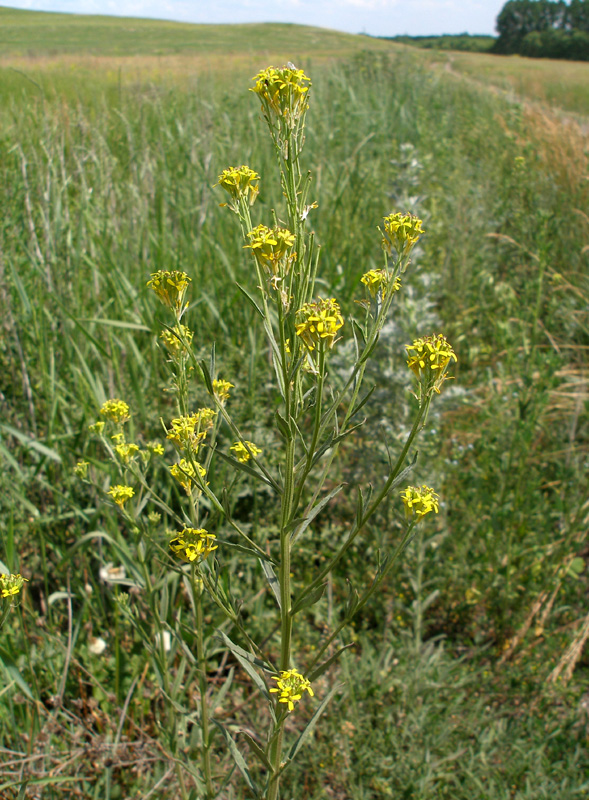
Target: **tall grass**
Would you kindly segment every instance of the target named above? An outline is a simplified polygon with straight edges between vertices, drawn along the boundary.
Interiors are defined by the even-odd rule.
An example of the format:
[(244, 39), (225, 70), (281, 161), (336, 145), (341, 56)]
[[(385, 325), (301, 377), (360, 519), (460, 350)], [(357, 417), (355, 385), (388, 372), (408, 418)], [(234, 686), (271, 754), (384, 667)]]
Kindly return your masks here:
[[(423, 68), (418, 58), (365, 55), (346, 65), (314, 69), (313, 113), (308, 119), (306, 155), (315, 172), (316, 225), (326, 294), (336, 290), (347, 313), (354, 308), (354, 287), (362, 273), (380, 264), (376, 224), (396, 204), (419, 210), (428, 236), (415, 261), (420, 274), (381, 345), (369, 425), (356, 450), (350, 447), (344, 478), (357, 481), (370, 460), (386, 459), (378, 446), (389, 419), (402, 420), (408, 400), (398, 377), (403, 343), (411, 340), (424, 313), (443, 328), (460, 356), (460, 389), (448, 392), (425, 447), (447, 503), (432, 540), (417, 542), (411, 562), (380, 603), (368, 606), (357, 627), (354, 661), (361, 680), (348, 680), (302, 770), (288, 777), (284, 796), (339, 797), (582, 797), (587, 788), (582, 704), (588, 665), (581, 657), (568, 689), (546, 696), (547, 677), (579, 630), (586, 587), (588, 314), (586, 141), (581, 133)], [(98, 567), (121, 557), (106, 538), (120, 536), (118, 519), (72, 476), (79, 456), (98, 463), (87, 429), (107, 396), (123, 396), (135, 410), (136, 428), (155, 434), (170, 402), (155, 339), (160, 327), (147, 297), (146, 276), (158, 269), (184, 269), (192, 275), (195, 299), (187, 315), (197, 344), (217, 340), (223, 374), (236, 376), (241, 418), (250, 421), (264, 405), (271, 370), (256, 317), (233, 282), (244, 283), (249, 262), (212, 186), (222, 167), (242, 162), (268, 175), (273, 154), (245, 89), (248, 73), (229, 81), (213, 78), (182, 84), (118, 86), (110, 93), (72, 79), (67, 93), (36, 90), (3, 102), (0, 138), (1, 470), (0, 518), (6, 566), (31, 578), (24, 603), (3, 630), (0, 653), (8, 680), (1, 701), (3, 791), (15, 795), (24, 778), (44, 782), (44, 797), (176, 796), (162, 704), (138, 643), (114, 610), (117, 587), (100, 580)], [(234, 575), (262, 632), (266, 621), (261, 577), (235, 561)], [(236, 513), (252, 527), (273, 516), (269, 500), (244, 482)], [(329, 544), (354, 513), (344, 497), (330, 518), (320, 517), (312, 535)], [(256, 701), (235, 672), (236, 702), (224, 705), (224, 719), (246, 725)], [(195, 678), (177, 653), (169, 654), (169, 669), (187, 706)], [(330, 596), (308, 620), (309, 639), (330, 615)], [(280, 206), (280, 187), (262, 182), (261, 208)], [(544, 592), (547, 597), (526, 636), (514, 638)], [(192, 720), (178, 721), (187, 749), (198, 744)], [(173, 625), (182, 590), (172, 584), (167, 620)], [(329, 591), (343, 595), (357, 553)], [(105, 655), (92, 655), (90, 641), (101, 635), (109, 644)], [(232, 666), (217, 653), (219, 686)], [(330, 788), (320, 784), (321, 764), (329, 766)], [(496, 666), (503, 652), (516, 659)], [(390, 520), (382, 513), (383, 537)]]

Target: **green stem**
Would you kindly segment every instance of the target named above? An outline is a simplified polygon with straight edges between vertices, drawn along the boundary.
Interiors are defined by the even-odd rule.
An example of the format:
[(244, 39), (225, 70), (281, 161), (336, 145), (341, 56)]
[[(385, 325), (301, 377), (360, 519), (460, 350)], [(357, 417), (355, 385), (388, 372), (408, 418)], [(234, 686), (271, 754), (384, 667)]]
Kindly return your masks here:
[(210, 746), (211, 748), (207, 696), (207, 682), (206, 678), (207, 670), (203, 628), (202, 591), (202, 582), (196, 575), (195, 567), (193, 565), (192, 574), (192, 586), (196, 612), (197, 656), (199, 674), (200, 718), (202, 737), (202, 767), (205, 783), (207, 800), (212, 800), (215, 796), (212, 780)]

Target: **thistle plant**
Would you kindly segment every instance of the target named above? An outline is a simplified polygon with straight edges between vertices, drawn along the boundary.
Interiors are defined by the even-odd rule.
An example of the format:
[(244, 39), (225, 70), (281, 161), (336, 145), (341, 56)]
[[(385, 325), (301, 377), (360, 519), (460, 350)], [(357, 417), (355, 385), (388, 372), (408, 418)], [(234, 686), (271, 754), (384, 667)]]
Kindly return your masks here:
[[(333, 486), (341, 443), (355, 438), (362, 409), (369, 409), (370, 390), (363, 387), (365, 371), (411, 262), (411, 251), (425, 232), (420, 218), (396, 211), (384, 217), (380, 234), (382, 267), (365, 272), (357, 287), (362, 319), (349, 318), (337, 298), (316, 293), (319, 252), (309, 227), (311, 177), (300, 165), (312, 82), (303, 72), (290, 65), (259, 72), (253, 88), (273, 142), (286, 208), (261, 221), (251, 219), (264, 177), (248, 166), (225, 168), (217, 182), (230, 198), (225, 205), (240, 225), (245, 256), (252, 260), (252, 281), (241, 289), (263, 325), (276, 381), (276, 396), (273, 402), (276, 446), (271, 453), (254, 441), (248, 423), (243, 430), (231, 409), (232, 382), (217, 375), (215, 348), (206, 363), (195, 356), (190, 325), (190, 276), (184, 272), (159, 270), (147, 282), (167, 311), (160, 338), (168, 366), (178, 415), (162, 422), (162, 440), (176, 455), (167, 472), (181, 491), (174, 509), (156, 493), (148, 473), (150, 462), (165, 452), (162, 442), (147, 449), (126, 440), (125, 427), (133, 413), (122, 400), (107, 400), (93, 429), (116, 464), (120, 480), (105, 493), (136, 532), (136, 547), (143, 552), (149, 527), (139, 521), (146, 502), (154, 503), (173, 527), (166, 547), (156, 542), (160, 558), (190, 586), (198, 675), (201, 764), (196, 788), (206, 800), (223, 796), (228, 778), (215, 773), (211, 757), (214, 742), (207, 690), (207, 651), (203, 621), (203, 605), (218, 609), (228, 625), (219, 635), (266, 705), (266, 729), (239, 732), (238, 741), (219, 720), (213, 720), (251, 793), (260, 800), (279, 799), (281, 780), (338, 687), (319, 692), (317, 682), (352, 644), (341, 642), (340, 635), (389, 575), (426, 515), (439, 512), (439, 497), (431, 487), (406, 485), (416, 460), (411, 452), (435, 395), (440, 392), (456, 355), (442, 334), (427, 334), (407, 345), (408, 380), (415, 379), (413, 425), (385, 475), (375, 475), (371, 485), (355, 487), (356, 513), (351, 527), (303, 585), (293, 589), (293, 558), (321, 512), (326, 512), (345, 484)], [(299, 650), (298, 623), (322, 599), (328, 580), (359, 537), (368, 537), (371, 520), (389, 497), (398, 506), (398, 535), (359, 588), (355, 586), (313, 651)], [(238, 605), (223, 579), (231, 549), (243, 558), (259, 560), (275, 605), (276, 633), (262, 644), (245, 624)], [(239, 477), (245, 475), (272, 493), (278, 510), (278, 536), (262, 530), (249, 533), (235, 516), (230, 498)], [(344, 336), (354, 341), (354, 358), (344, 379), (330, 375), (330, 357)], [(312, 707), (312, 716), (291, 742), (286, 735), (286, 720), (297, 713), (302, 702)], [(189, 384), (200, 377), (200, 391), (207, 404), (193, 409)], [(157, 591), (144, 556), (142, 587), (151, 596)], [(219, 486), (211, 469), (214, 460), (225, 465), (228, 477)]]

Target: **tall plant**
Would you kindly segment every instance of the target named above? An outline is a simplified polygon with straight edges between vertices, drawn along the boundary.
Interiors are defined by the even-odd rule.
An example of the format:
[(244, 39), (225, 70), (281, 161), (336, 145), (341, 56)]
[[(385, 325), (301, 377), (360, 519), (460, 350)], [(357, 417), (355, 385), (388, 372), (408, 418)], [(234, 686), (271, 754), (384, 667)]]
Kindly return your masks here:
[[(130, 411), (125, 401), (110, 399), (101, 409), (101, 420), (93, 426), (120, 471), (120, 481), (107, 491), (132, 526), (136, 573), (151, 613), (157, 641), (124, 595), (120, 606), (145, 640), (172, 706), (175, 686), (162, 660), (163, 625), (162, 610), (165, 579), (153, 576), (153, 554), (188, 585), (196, 654), (192, 654), (200, 696), (201, 770), (193, 774), (197, 792), (190, 795), (180, 772), (179, 781), (184, 797), (221, 797), (230, 777), (215, 775), (211, 757), (214, 721), (254, 797), (277, 800), (282, 776), (317, 723), (337, 686), (314, 700), (316, 682), (350, 645), (334, 645), (346, 626), (376, 592), (414, 536), (418, 523), (430, 512), (438, 512), (438, 496), (430, 487), (405, 485), (415, 460), (410, 451), (426, 421), (430, 404), (448, 376), (447, 369), (456, 356), (442, 334), (427, 335), (407, 346), (407, 363), (416, 381), (413, 425), (386, 475), (375, 476), (374, 485), (357, 488), (355, 519), (343, 539), (304, 585), (293, 590), (292, 557), (317, 518), (344, 488), (342, 482), (331, 489), (341, 443), (355, 435), (372, 392), (363, 390), (364, 374), (410, 262), (411, 251), (424, 232), (420, 218), (399, 212), (385, 216), (380, 236), (384, 263), (363, 275), (362, 319), (345, 319), (337, 299), (315, 295), (320, 250), (306, 224), (316, 203), (309, 203), (311, 176), (301, 165), (311, 81), (292, 65), (260, 71), (253, 86), (274, 146), (286, 208), (285, 214), (275, 211), (267, 224), (253, 224), (252, 209), (258, 194), (260, 176), (248, 166), (225, 168), (218, 181), (229, 197), (226, 205), (238, 219), (256, 280), (240, 289), (262, 322), (276, 379), (273, 422), (279, 447), (271, 460), (238, 424), (230, 410), (231, 383), (217, 375), (214, 347), (209, 361), (198, 360), (193, 350), (188, 297), (191, 279), (184, 271), (162, 270), (152, 274), (149, 285), (170, 314), (161, 334), (170, 367), (177, 414), (163, 429), (178, 458), (168, 470), (186, 496), (182, 505), (173, 507), (153, 489), (148, 465), (165, 451), (162, 443), (152, 443), (144, 450), (126, 437)], [(359, 590), (354, 588), (312, 657), (297, 651), (296, 627), (303, 614), (320, 601), (330, 576), (365, 530), (382, 503), (395, 491), (405, 507), (405, 530), (389, 552), (379, 554), (377, 567)], [(231, 733), (210, 714), (207, 683), (207, 650), (202, 605), (213, 602), (234, 632), (219, 635), (267, 705), (266, 731), (240, 731), (240, 739), (248, 744), (248, 758), (258, 760), (262, 779), (254, 775)], [(224, 575), (225, 548), (237, 548), (241, 556), (259, 560), (275, 601), (276, 634), (263, 646), (247, 626)], [(273, 493), (279, 510), (279, 534), (246, 531), (232, 510), (231, 493), (241, 472)], [(345, 334), (354, 338), (354, 356), (346, 378), (331, 377), (329, 366), (331, 354)], [(303, 697), (318, 704), (305, 728), (288, 742), (284, 725)], [(174, 527), (164, 563), (161, 543), (153, 538), (157, 514), (141, 515), (149, 500)], [(189, 385), (196, 374), (210, 403), (194, 411), (191, 405)], [(231, 477), (219, 487), (211, 477), (212, 459), (222, 459)], [(85, 477), (88, 465), (81, 461), (78, 472)], [(173, 707), (168, 726), (174, 735)]]

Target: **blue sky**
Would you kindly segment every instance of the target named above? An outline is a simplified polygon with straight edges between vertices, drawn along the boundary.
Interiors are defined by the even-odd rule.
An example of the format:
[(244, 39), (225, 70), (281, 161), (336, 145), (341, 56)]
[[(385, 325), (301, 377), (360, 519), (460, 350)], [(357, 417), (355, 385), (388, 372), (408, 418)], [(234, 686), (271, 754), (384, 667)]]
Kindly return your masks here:
[(275, 0), (271, 2), (267, 0), (206, 0), (0, 0), (0, 5), (33, 10), (132, 16), (204, 23), (279, 21), (312, 25), (356, 33), (363, 32), (375, 35), (394, 35), (401, 34), (420, 35), (450, 33), (494, 33), (495, 19), (506, 0)]

